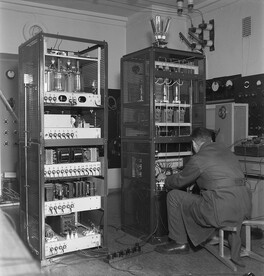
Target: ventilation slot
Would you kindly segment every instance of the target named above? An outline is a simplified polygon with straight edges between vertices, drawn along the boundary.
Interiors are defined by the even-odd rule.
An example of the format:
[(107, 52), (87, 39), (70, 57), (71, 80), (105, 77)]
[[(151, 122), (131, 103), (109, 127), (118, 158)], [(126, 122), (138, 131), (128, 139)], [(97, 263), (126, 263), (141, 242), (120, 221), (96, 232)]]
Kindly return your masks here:
[(247, 37), (251, 35), (251, 17), (246, 17), (242, 19), (242, 37)]

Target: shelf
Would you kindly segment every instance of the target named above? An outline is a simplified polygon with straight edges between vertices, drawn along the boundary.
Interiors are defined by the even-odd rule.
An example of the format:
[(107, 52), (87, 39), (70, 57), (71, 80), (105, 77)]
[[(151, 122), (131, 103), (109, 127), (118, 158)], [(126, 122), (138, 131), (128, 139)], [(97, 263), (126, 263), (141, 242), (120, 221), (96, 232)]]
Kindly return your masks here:
[(160, 137), (155, 137), (154, 142), (158, 144), (159, 143), (189, 143), (191, 142), (191, 138), (190, 135), (183, 135), (179, 136), (180, 135), (176, 136)]
[(67, 199), (65, 198), (61, 200), (49, 201), (45, 202), (44, 207), (44, 212), (45, 216), (57, 216), (61, 215), (70, 214), (74, 212), (77, 212), (91, 210), (96, 210), (101, 208), (101, 196), (86, 196), (88, 197), (75, 198), (71, 198)]
[(96, 61), (97, 63), (98, 59), (98, 58), (87, 57), (83, 57), (72, 55), (74, 56), (68, 55), (63, 55), (46, 53), (45, 56), (47, 56), (59, 58), (73, 59), (76, 60), (76, 59), (79, 60)]
[(174, 72), (158, 70), (156, 69), (154, 72), (155, 77), (158, 78), (165, 78), (174, 79), (187, 80), (192, 81), (203, 80), (203, 75), (197, 74), (191, 74), (180, 72)]
[(187, 151), (185, 152), (169, 152), (163, 153), (165, 152), (156, 154), (155, 153), (155, 157), (159, 158), (162, 157), (171, 157), (186, 156), (191, 156), (192, 154), (192, 152), (191, 151)]
[(82, 146), (92, 146), (101, 145), (105, 145), (105, 140), (102, 138), (91, 138), (87, 139), (57, 139), (51, 140), (53, 139), (48, 139), (44, 140), (44, 147), (62, 147), (69, 146), (67, 147)]
[[(161, 107), (184, 108), (190, 108), (191, 106), (190, 104), (182, 103), (177, 103), (159, 102), (155, 102), (155, 107)], [(148, 109), (150, 105), (147, 103), (143, 101), (135, 101), (137, 102), (132, 102), (124, 103), (124, 107), (127, 108), (131, 108), (148, 107)]]
[(45, 179), (58, 179), (58, 180), (62, 178), (77, 178), (92, 177), (101, 176), (102, 174), (102, 169), (101, 162), (99, 161), (93, 161), (95, 162), (90, 161), (90, 162), (61, 163), (49, 164), (45, 164), (44, 167), (44, 175)]
[(85, 249), (87, 249), (101, 246), (102, 242), (101, 238), (101, 234), (97, 233), (92, 233), (84, 237), (81, 233), (77, 233), (77, 237), (71, 239), (61, 238), (60, 236), (58, 241), (54, 241), (46, 242), (45, 245), (45, 256), (48, 258), (53, 257), (67, 253)]
[(183, 108), (190, 108), (191, 106), (190, 104), (182, 103), (175, 103), (159, 102), (155, 102), (155, 107), (169, 107), (176, 108), (174, 107)]
[(160, 66), (164, 68), (175, 68), (191, 70), (195, 73), (192, 73), (197, 75), (199, 72), (199, 67), (197, 66), (185, 64), (171, 62), (155, 61), (155, 66)]
[(81, 105), (83, 106), (67, 103), (59, 103), (55, 102), (57, 103), (44, 103), (44, 106), (47, 107), (61, 107), (65, 108), (66, 107), (72, 108), (76, 108), (80, 109), (83, 108), (98, 109), (98, 110), (101, 109), (105, 108), (101, 105), (97, 105), (91, 106), (93, 105), (87, 106)]
[(160, 122), (155, 122), (155, 126), (162, 127), (184, 127), (189, 126), (190, 128), (191, 124), (192, 123), (184, 123), (164, 122), (164, 123), (162, 122), (158, 123)]
[(144, 101), (134, 101), (132, 102), (133, 101), (124, 103), (124, 107), (129, 108), (140, 108), (138, 107), (142, 108), (149, 107), (149, 104)]

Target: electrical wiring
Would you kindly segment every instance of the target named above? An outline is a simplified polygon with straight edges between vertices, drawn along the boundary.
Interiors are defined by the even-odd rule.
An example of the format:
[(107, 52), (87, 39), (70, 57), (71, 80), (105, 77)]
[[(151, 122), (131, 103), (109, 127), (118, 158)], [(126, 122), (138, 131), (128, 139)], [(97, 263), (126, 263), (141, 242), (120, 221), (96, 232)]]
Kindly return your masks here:
[(124, 243), (120, 241), (119, 240), (127, 236), (127, 235), (125, 232), (121, 237), (114, 239), (115, 242), (122, 245), (125, 245), (129, 246), (135, 244), (133, 243)]
[[(161, 78), (157, 78), (157, 80), (155, 80), (155, 84), (159, 85), (163, 85), (164, 83), (163, 79)], [(161, 83), (158, 81), (162, 80), (162, 82)]]
[[(119, 1), (113, 0), (107, 0), (110, 2), (117, 4), (116, 7), (118, 8), (120, 5), (123, 6), (128, 9), (134, 11), (138, 11), (138, 8), (148, 10), (153, 10), (151, 6), (154, 5), (160, 5), (160, 2), (154, 1), (143, 0), (140, 2), (145, 2), (145, 4), (142, 3), (141, 5), (139, 4), (133, 3), (132, 5), (131, 1), (128, 3), (124, 3)], [(176, 10), (176, 4), (174, 5), (169, 5), (171, 4), (164, 5), (163, 3), (163, 6), (165, 6), (169, 8), (175, 8)], [(155, 9), (155, 10), (159, 11), (163, 11), (160, 9)], [(150, 5), (150, 9), (149, 7)]]
[[(135, 267), (135, 264), (134, 264), (130, 266), (126, 269), (121, 269), (115, 266), (114, 267), (112, 263), (109, 263), (109, 266), (114, 269), (125, 272), (127, 272), (133, 275), (139, 275), (134, 273), (138, 272), (142, 272), (143, 268), (144, 267), (140, 265), (136, 265), (139, 266), (139, 269), (132, 269), (130, 268)], [(140, 255), (135, 255), (131, 254), (133, 255), (127, 257), (123, 259), (122, 258), (117, 261), (116, 260), (116, 264), (118, 262), (124, 261), (131, 258), (140, 256), (152, 253), (154, 252), (154, 250), (150, 250), (145, 252), (140, 252)], [(143, 275), (148, 275), (143, 272)]]
[[(82, 263), (87, 262), (87, 258), (83, 259), (79, 259), (73, 260), (72, 261), (72, 256), (68, 257), (71, 258), (70, 260), (65, 259), (67, 258), (62, 257), (55, 259), (57, 258), (49, 259), (50, 266), (51, 265), (60, 265), (68, 267), (69, 266), (78, 265)], [(56, 266), (58, 267), (53, 267), (52, 270), (59, 269), (60, 267)]]
[[(123, 245), (131, 246), (134, 245), (134, 242), (130, 243), (125, 243), (118, 241), (121, 239), (126, 236), (128, 235), (126, 234), (125, 232), (122, 236), (115, 239), (113, 240), (117, 243)], [(108, 225), (108, 226), (113, 228), (117, 231), (121, 231), (121, 227), (117, 227), (113, 225)]]
[[(156, 1), (150, 0), (152, 1), (147, 0), (143, 0), (139, 1), (143, 4), (133, 3), (131, 3), (131, 1), (128, 3), (123, 3), (119, 1), (113, 0), (107, 0), (110, 2), (117, 4), (116, 7), (120, 6), (120, 5), (125, 7), (130, 10), (134, 11), (138, 11), (138, 8), (152, 11), (155, 10), (155, 11), (166, 12), (166, 13), (169, 11), (164, 11), (164, 9), (160, 9), (156, 7), (151, 7), (154, 5), (160, 6), (161, 4), (161, 2), (160, 1)], [(177, 7), (176, 2), (175, 0), (175, 4), (168, 4), (162, 3), (162, 7), (170, 8), (170, 9), (174, 8), (175, 10), (174, 14), (175, 13), (177, 12)], [(193, 9), (192, 11), (196, 13), (200, 13), (202, 16), (202, 12), (201, 11), (197, 9)], [(183, 8), (184, 10), (188, 10), (188, 8), (184, 7)], [(133, 7), (135, 8), (130, 8)]]
[(131, 271), (130, 271), (127, 269), (123, 269), (113, 266), (110, 262), (108, 265), (112, 268), (118, 271), (126, 272), (132, 275), (137, 275), (135, 274)]
[[(141, 5), (137, 3), (131, 3), (131, 0), (129, 3), (125, 3), (118, 1), (113, 0), (109, 0), (109, 2), (111, 2), (115, 4), (114, 6), (117, 8), (121, 6), (122, 6), (128, 10), (130, 10), (134, 12), (138, 12), (140, 8), (140, 10), (153, 11), (166, 14), (166, 15), (170, 14), (171, 15), (179, 16), (177, 12), (177, 7), (176, 3), (172, 5), (173, 4), (165, 4), (163, 3), (161, 8), (157, 7), (161, 5), (161, 3), (157, 1), (153, 1), (143, 0), (141, 1)], [(204, 21), (203, 14), (199, 9), (194, 9), (193, 8), (192, 13), (199, 13), (201, 16), (203, 21)], [(190, 15), (185, 13), (180, 16), (188, 16), (190, 19)], [(187, 11), (189, 9), (184, 7), (183, 9)], [(176, 9), (172, 12), (171, 9)], [(166, 8), (169, 10), (164, 10)]]
[[(132, 275), (149, 275), (148, 273), (143, 271), (144, 267), (141, 265), (137, 264), (135, 268), (135, 264), (133, 264), (125, 269), (126, 268), (121, 268), (114, 265), (111, 263), (107, 264), (112, 268), (118, 271), (126, 272)], [(241, 273), (239, 272), (225, 272), (221, 273), (217, 272), (213, 273), (207, 272), (209, 273), (183, 272), (181, 273), (173, 273), (174, 276), (239, 276), (237, 275), (241, 276)], [(140, 256), (152, 253), (155, 251), (153, 250), (149, 250), (151, 251), (143, 252), (140, 255)], [(255, 275), (250, 272), (247, 273), (242, 275), (245, 276), (253, 276)], [(119, 259), (116, 263), (122, 262), (128, 259), (125, 258), (123, 259)], [(132, 255), (131, 258), (136, 257)], [(136, 268), (139, 267), (139, 269)]]
[(98, 254), (104, 254), (108, 253), (109, 249), (108, 251), (108, 248), (102, 248), (100, 247), (96, 249), (89, 249), (89, 253), (90, 252)]
[[(98, 260), (104, 259), (107, 255), (108, 253), (108, 251), (104, 251), (107, 249), (103, 249), (105, 250), (101, 252), (99, 251), (100, 249), (98, 248), (98, 251), (92, 250), (90, 248), (88, 253), (86, 250), (81, 250), (77, 251), (73, 254), (69, 256), (63, 256), (49, 260), (50, 264), (56, 265), (69, 266), (78, 265), (85, 262), (89, 261)], [(71, 256), (81, 257), (81, 259), (78, 258), (78, 259), (73, 260), (73, 257)], [(54, 267), (54, 269), (53, 270), (58, 268), (60, 267)], [(91, 253), (93, 254), (95, 255), (91, 255)], [(67, 259), (70, 258), (70, 260)]]
[[(155, 200), (156, 214), (156, 224), (154, 229), (149, 235), (145, 237), (146, 236), (142, 236), (138, 239), (142, 239), (140, 240), (144, 239), (144, 241), (141, 241), (143, 242), (138, 244), (142, 247), (145, 246), (148, 242), (153, 236), (157, 231), (159, 223), (159, 219), (160, 215), (159, 213), (158, 206), (157, 202)], [(164, 225), (163, 222), (163, 220), (161, 220), (163, 225)]]
[(117, 227), (113, 225), (109, 224), (108, 223), (108, 227), (112, 227), (113, 228), (117, 231), (121, 230), (121, 226)]
[(99, 259), (104, 259), (108, 254), (108, 252), (104, 252), (94, 255), (88, 254), (91, 252), (86, 252), (82, 250), (83, 251), (79, 251), (80, 254), (88, 258), (88, 260)]
[[(148, 242), (151, 238), (156, 232), (158, 228), (159, 217), (158, 213), (159, 215), (158, 209), (157, 202), (155, 202), (156, 212), (157, 213), (156, 220), (157, 218), (156, 224), (153, 231), (148, 235), (143, 235), (138, 238), (139, 240), (139, 244), (141, 247), (147, 244)], [(131, 244), (123, 243), (119, 241), (121, 239), (127, 235), (125, 234), (120, 237), (116, 239), (115, 238), (115, 243), (116, 242), (123, 245), (133, 245)], [(137, 194), (137, 197), (138, 195), (140, 201), (142, 201), (145, 199), (141, 198), (140, 199), (140, 194)], [(141, 240), (144, 239), (143, 241)], [(134, 242), (133, 243), (134, 245)]]
[(8, 201), (19, 202), (20, 198), (19, 194), (10, 188), (3, 187), (2, 191), (1, 200), (2, 201)]

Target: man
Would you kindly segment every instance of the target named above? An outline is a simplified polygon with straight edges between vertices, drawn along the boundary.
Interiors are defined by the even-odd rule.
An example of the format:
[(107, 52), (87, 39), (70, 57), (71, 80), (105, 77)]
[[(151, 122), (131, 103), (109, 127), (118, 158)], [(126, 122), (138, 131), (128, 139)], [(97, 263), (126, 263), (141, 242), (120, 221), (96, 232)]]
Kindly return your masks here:
[[(212, 141), (212, 132), (205, 128), (200, 127), (193, 130), (192, 135), (192, 143), (195, 154), (191, 156), (184, 169), (176, 174), (168, 176), (164, 174), (158, 175), (157, 180), (165, 180), (165, 185), (168, 190), (172, 189), (167, 195), (167, 206), (169, 235), (170, 241), (164, 245), (157, 246), (155, 250), (160, 253), (167, 254), (181, 254), (189, 252), (188, 237), (194, 246), (196, 246), (208, 240), (214, 233), (216, 228), (227, 226), (241, 226), (242, 221), (250, 215), (251, 209), (251, 200), (250, 193), (245, 184), (243, 172), (235, 155), (223, 145)], [(200, 194), (198, 195), (179, 190), (185, 188), (196, 183), (200, 189)], [(239, 257), (240, 243), (235, 244), (238, 248), (234, 249), (233, 259), (239, 263)]]

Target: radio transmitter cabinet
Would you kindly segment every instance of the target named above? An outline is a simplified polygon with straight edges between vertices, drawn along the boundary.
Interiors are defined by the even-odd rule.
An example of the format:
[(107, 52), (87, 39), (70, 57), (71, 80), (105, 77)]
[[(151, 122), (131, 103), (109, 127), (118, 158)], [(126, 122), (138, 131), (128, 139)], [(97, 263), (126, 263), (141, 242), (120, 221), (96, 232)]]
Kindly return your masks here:
[(156, 47), (150, 47), (124, 56), (121, 60), (121, 142), (121, 170), (122, 196), (121, 200), (122, 210), (121, 218), (122, 230), (136, 236), (155, 243), (163, 241), (168, 233), (167, 221), (166, 198), (167, 193), (163, 183), (156, 181), (156, 176), (162, 172), (169, 174), (176, 173), (178, 169), (182, 167), (192, 152), (190, 135), (194, 127), (205, 126), (205, 58), (203, 54)]
[(107, 62), (108, 46), (106, 42), (44, 33), (39, 33), (19, 47), (19, 172), (21, 196), (20, 200), (21, 214), (20, 212), (21, 236), (35, 256), (44, 264), (51, 258), (79, 250), (105, 246), (107, 242), (107, 135), (108, 131), (107, 94)]

